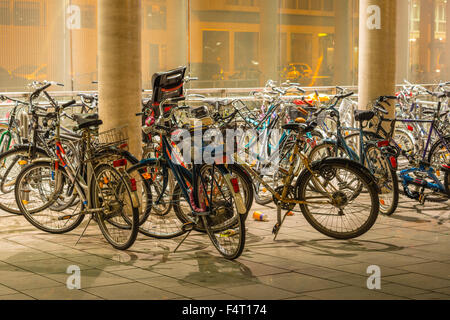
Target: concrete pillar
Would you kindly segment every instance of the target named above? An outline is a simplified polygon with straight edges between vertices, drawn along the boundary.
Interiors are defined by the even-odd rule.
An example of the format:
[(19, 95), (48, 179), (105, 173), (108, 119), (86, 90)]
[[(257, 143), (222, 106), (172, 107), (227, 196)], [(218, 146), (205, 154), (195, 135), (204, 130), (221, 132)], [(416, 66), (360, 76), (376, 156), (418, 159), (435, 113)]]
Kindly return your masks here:
[(141, 119), (134, 114), (141, 111), (141, 0), (98, 0), (98, 33), (99, 81), (99, 114), (104, 123), (101, 127), (101, 131), (128, 125), (129, 148), (136, 157), (141, 157)]
[(335, 46), (334, 69), (334, 81), (336, 85), (350, 85), (352, 82), (352, 64), (351, 66), (353, 48), (352, 43), (353, 38), (352, 31), (352, 0), (345, 0), (343, 1), (339, 1), (339, 5), (335, 5), (335, 19), (336, 23), (335, 28)]
[[(396, 1), (388, 0), (360, 0), (359, 49), (359, 108), (364, 110), (369, 103), (381, 95), (391, 95), (395, 93), (396, 50)], [(389, 111), (393, 116), (395, 109), (393, 103)]]
[(167, 65), (169, 69), (172, 69), (187, 64), (188, 46), (188, 28), (187, 23), (188, 11), (187, 0), (167, 0)]
[(409, 0), (397, 0), (397, 57), (396, 80), (397, 84), (403, 84), (405, 79), (407, 80), (409, 75), (410, 61), (409, 40), (410, 36), (409, 27), (410, 9)]
[(260, 10), (260, 33), (259, 48), (261, 79), (260, 78), (261, 85), (264, 85), (267, 80), (271, 79), (276, 81), (279, 79), (278, 68), (280, 61), (280, 36), (278, 28), (280, 17), (278, 13), (279, 5), (279, 0), (260, 0), (261, 7)]
[(450, 79), (450, 1), (447, 1), (446, 8), (446, 29), (445, 50), (445, 54), (446, 52), (445, 59), (445, 65), (443, 77), (445, 79)]

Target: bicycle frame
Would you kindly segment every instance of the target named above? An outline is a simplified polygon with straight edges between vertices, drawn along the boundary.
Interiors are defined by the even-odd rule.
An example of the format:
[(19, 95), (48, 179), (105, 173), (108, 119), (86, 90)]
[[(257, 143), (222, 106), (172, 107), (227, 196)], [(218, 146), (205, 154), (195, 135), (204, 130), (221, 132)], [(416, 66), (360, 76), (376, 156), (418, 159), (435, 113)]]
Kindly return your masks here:
[(307, 170), (309, 170), (312, 174), (313, 179), (321, 186), (331, 201), (331, 196), (320, 181), (317, 178), (312, 171), (310, 167), (308, 158), (300, 152), (300, 148), (297, 142), (293, 153), (293, 159), (291, 162), (289, 170), (286, 178), (285, 178), (283, 190), (281, 194), (272, 189), (270, 185), (256, 172), (236, 154), (234, 154), (235, 161), (239, 164), (244, 167), (245, 170), (253, 176), (279, 201), (284, 203), (301, 204), (327, 204), (331, 202), (324, 202), (326, 201), (314, 202), (301, 200), (287, 199), (288, 190), (293, 180), (296, 164), (296, 159), (299, 155), (302, 160), (303, 164)]
[[(192, 187), (192, 192), (196, 192), (193, 190), (198, 190), (197, 180), (198, 172), (197, 173), (198, 167), (194, 164), (192, 167), (192, 171), (188, 170), (183, 162), (179, 163), (175, 163), (172, 159), (173, 150), (171, 145), (165, 135), (161, 135), (162, 157), (168, 165), (181, 189), (184, 198), (188, 202), (194, 216), (209, 215), (209, 211), (201, 212), (197, 206), (199, 204), (193, 203), (190, 194), (191, 185)], [(218, 164), (214, 163), (213, 166), (216, 166), (224, 174), (225, 180), (236, 202), (237, 209), (239, 214), (245, 214), (247, 210), (244, 205), (244, 202), (240, 194), (233, 189), (229, 174), (225, 167), (227, 164)], [(163, 185), (161, 193), (156, 201), (157, 206), (159, 204), (167, 188), (168, 184), (169, 173), (167, 167), (163, 167)], [(144, 163), (154, 162), (156, 159), (145, 159), (140, 162), (146, 164)], [(200, 174), (201, 185), (205, 186), (205, 182)], [(209, 203), (212, 203), (212, 199), (209, 199)], [(181, 159), (176, 159), (180, 162)]]

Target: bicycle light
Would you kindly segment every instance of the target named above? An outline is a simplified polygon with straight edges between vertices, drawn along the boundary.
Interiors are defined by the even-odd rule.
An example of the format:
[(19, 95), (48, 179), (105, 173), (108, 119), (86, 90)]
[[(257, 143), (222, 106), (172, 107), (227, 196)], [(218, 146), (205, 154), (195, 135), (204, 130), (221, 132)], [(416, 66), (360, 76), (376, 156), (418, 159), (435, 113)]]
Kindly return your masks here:
[(379, 148), (386, 147), (389, 145), (389, 141), (387, 140), (383, 141), (379, 141), (377, 144), (377, 145)]
[(113, 161), (113, 166), (116, 167), (122, 167), (127, 165), (127, 160), (125, 159), (121, 159)]
[(393, 169), (396, 169), (397, 167), (397, 161), (395, 157), (394, 156), (390, 156), (392, 157), (389, 157), (390, 162)]
[(137, 186), (136, 179), (132, 178), (130, 178), (130, 184), (131, 190), (134, 191), (132, 192), (137, 191)]

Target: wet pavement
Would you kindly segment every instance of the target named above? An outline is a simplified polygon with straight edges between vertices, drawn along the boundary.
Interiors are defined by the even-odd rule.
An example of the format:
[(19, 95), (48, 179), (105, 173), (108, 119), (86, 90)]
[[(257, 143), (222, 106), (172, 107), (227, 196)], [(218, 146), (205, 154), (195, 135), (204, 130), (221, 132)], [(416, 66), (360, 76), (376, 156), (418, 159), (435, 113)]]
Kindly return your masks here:
[[(86, 222), (70, 233), (62, 235), (47, 234), (34, 228), (23, 217), (0, 213), (0, 299), (208, 299), (219, 300), (250, 299), (254, 300), (277, 299), (450, 299), (450, 202), (436, 204), (427, 202), (424, 206), (401, 196), (399, 210), (391, 217), (380, 216), (372, 229), (357, 239), (345, 241), (327, 238), (313, 229), (298, 211), (288, 217), (275, 242), (271, 233), (277, 213), (273, 205), (266, 207), (255, 205), (250, 213), (256, 210), (269, 214), (270, 222), (256, 222), (249, 215), (246, 247), (242, 256), (234, 262), (222, 258), (214, 248), (206, 235), (192, 233), (176, 253), (172, 252), (181, 239), (159, 240), (140, 235), (129, 251), (114, 250), (104, 239), (97, 225), (91, 224), (79, 244), (75, 244)], [(67, 284), (76, 284), (67, 271), (72, 265), (80, 268), (80, 289), (69, 289)]]

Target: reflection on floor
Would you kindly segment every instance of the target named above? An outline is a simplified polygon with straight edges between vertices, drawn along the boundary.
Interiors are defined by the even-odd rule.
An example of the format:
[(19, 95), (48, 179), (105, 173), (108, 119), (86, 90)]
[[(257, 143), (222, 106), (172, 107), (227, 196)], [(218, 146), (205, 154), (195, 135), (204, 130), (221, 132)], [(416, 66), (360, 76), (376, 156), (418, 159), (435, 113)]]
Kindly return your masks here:
[[(181, 239), (159, 240), (140, 236), (131, 250), (123, 252), (114, 250), (104, 240), (97, 226), (92, 224), (79, 244), (74, 246), (83, 226), (66, 235), (51, 235), (37, 230), (26, 222), (23, 217), (0, 213), (0, 299), (235, 299), (450, 299), (450, 202), (438, 204), (427, 203), (425, 207), (402, 197), (399, 209), (392, 217), (380, 216), (373, 228), (360, 238), (349, 241), (339, 241), (326, 238), (311, 228), (298, 211), (287, 220), (275, 242), (271, 234), (276, 212), (273, 206), (263, 207), (255, 205), (253, 209), (267, 213), (270, 217), (270, 222), (258, 222), (248, 219), (248, 237), (245, 253), (236, 261), (228, 261), (220, 257), (205, 235), (197, 234), (190, 236), (177, 253), (171, 253)], [(69, 290), (66, 285), (70, 275), (66, 273), (70, 265), (77, 265), (81, 271), (81, 289)], [(368, 266), (379, 266), (381, 273), (381, 288), (370, 290), (366, 283), (376, 283), (367, 272)]]

